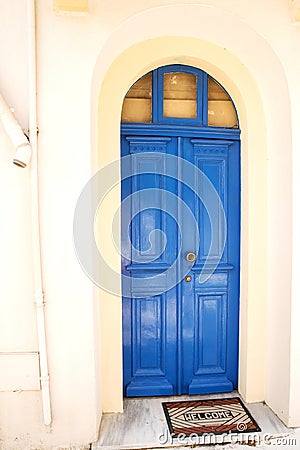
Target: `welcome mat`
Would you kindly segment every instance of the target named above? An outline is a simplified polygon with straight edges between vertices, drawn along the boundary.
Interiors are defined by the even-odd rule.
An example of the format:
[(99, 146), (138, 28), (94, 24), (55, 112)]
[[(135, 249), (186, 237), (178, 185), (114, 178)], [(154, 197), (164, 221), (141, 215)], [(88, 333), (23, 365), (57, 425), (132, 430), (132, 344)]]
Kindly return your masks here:
[(232, 397), (228, 398), (214, 399), (195, 401), (166, 402), (162, 403), (170, 433), (175, 437), (181, 434), (188, 436), (192, 434), (202, 435), (206, 433), (221, 434), (230, 432), (235, 433), (256, 432), (261, 430), (246, 407), (238, 397)]

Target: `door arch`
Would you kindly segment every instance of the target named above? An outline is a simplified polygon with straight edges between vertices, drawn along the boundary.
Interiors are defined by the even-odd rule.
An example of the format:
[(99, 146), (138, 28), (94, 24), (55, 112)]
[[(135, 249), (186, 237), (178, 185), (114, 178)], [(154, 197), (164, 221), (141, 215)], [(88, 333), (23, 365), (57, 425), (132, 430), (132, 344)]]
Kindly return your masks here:
[[(102, 168), (109, 163), (120, 159), (120, 115), (124, 96), (134, 81), (148, 71), (159, 66), (176, 62), (185, 63), (204, 69), (222, 83), (230, 93), (237, 107), (242, 130), (241, 137), (242, 188), (241, 265), (240, 339), (239, 391), (245, 401), (254, 402), (270, 399), (266, 392), (266, 382), (268, 393), (273, 385), (267, 374), (266, 351), (267, 302), (268, 296), (267, 270), (268, 256), (268, 230), (273, 230), (276, 221), (267, 222), (268, 214), (267, 152), (269, 148), (281, 155), (279, 165), (290, 164), (290, 153), (282, 142), (288, 135), (290, 123), (288, 93), (283, 70), (272, 49), (251, 29), (245, 30), (245, 23), (240, 24), (234, 18), (230, 27), (241, 26), (251, 42), (256, 42), (255, 37), (260, 40), (265, 61), (272, 61), (274, 86), (279, 93), (283, 114), (287, 118), (285, 130), (279, 130), (273, 114), (266, 114), (266, 110), (272, 110), (274, 95), (260, 87), (267, 85), (269, 80), (253, 47), (242, 46), (243, 54), (234, 46), (225, 52), (214, 37), (210, 43), (203, 35), (203, 28), (193, 28), (198, 32), (187, 36), (166, 36), (163, 26), (155, 30), (155, 38), (143, 37), (136, 31), (132, 46), (121, 40), (129, 25), (131, 30), (140, 30), (141, 17), (137, 16), (111, 35), (98, 57), (93, 76), (91, 105), (92, 109), (92, 147), (98, 150), (92, 153), (93, 169)], [(103, 412), (121, 412), (123, 407), (122, 330), (121, 277), (120, 256), (109, 233), (99, 235), (100, 248), (113, 264), (119, 279), (115, 286), (118, 293), (113, 293), (102, 287), (96, 294), (100, 304), (101, 378), (101, 388)], [(212, 12), (194, 5), (183, 18), (189, 22), (197, 12), (204, 25), (215, 18)], [(118, 206), (120, 195), (120, 185), (115, 190), (116, 195), (101, 211), (109, 221)], [(146, 12), (143, 17), (143, 29), (149, 29), (151, 12)], [(255, 63), (248, 60), (247, 52), (251, 50)], [(289, 217), (287, 213), (281, 217), (289, 222)], [(171, 6), (164, 11), (177, 9)], [(223, 36), (224, 44), (228, 36)], [(281, 415), (278, 407), (273, 407)], [(266, 130), (270, 130), (267, 137)]]
[[(168, 65), (151, 71), (136, 82), (125, 96), (122, 112), (121, 143), (123, 161), (130, 157), (132, 174), (128, 179), (123, 165), (122, 199), (123, 203), (122, 215), (123, 341), (124, 394), (129, 396), (146, 395), (161, 395), (227, 392), (237, 388), (238, 368), (239, 268), (240, 200), (240, 134), (235, 107), (226, 91), (207, 73), (194, 67), (181, 65)], [(199, 244), (191, 228), (192, 222), (188, 220), (189, 211), (199, 227)], [(177, 277), (171, 288), (167, 284), (175, 259)], [(162, 239), (160, 234), (151, 240), (158, 228), (167, 239)], [(189, 184), (191, 179), (195, 179), (194, 192)], [(178, 178), (168, 175), (175, 168)], [(195, 174), (190, 174), (188, 166), (195, 167)], [(193, 262), (186, 256), (190, 253), (194, 258)], [(173, 209), (168, 209), (174, 199)]]

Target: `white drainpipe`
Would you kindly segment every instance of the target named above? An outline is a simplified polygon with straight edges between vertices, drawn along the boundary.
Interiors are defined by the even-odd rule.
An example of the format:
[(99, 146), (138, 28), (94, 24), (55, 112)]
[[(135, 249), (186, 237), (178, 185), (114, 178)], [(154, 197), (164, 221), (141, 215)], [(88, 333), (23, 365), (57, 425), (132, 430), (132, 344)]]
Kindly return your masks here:
[(42, 397), (44, 424), (49, 426), (52, 422), (47, 351), (45, 327), (44, 304), (44, 297), (42, 281), (40, 237), (39, 205), (38, 190), (37, 138), (37, 106), (36, 99), (37, 91), (36, 68), (36, 30), (35, 7), (35, 0), (28, 0), (27, 4), (28, 14), (28, 41), (29, 55), (28, 59), (29, 69), (29, 142), (11, 111), (0, 94), (0, 119), (8, 135), (16, 150), (15, 156), (13, 162), (20, 167), (26, 167), (31, 160), (31, 196), (32, 218), (33, 254), (34, 300), (36, 307), (36, 314), (40, 363), (40, 377)]
[(29, 72), (29, 138), (32, 150), (31, 165), (32, 221), (33, 243), (34, 279), (34, 299), (36, 307), (36, 313), (40, 362), (40, 367), (42, 398), (44, 422), (45, 425), (50, 425), (52, 420), (51, 413), (51, 407), (48, 364), (47, 349), (45, 327), (44, 304), (44, 297), (42, 280), (41, 259), (40, 236), (39, 206), (38, 187), (38, 171), (37, 150), (38, 146), (37, 107), (37, 77), (36, 54), (36, 15), (35, 0), (28, 0), (27, 4), (28, 12)]
[(13, 114), (10, 108), (9, 108), (1, 94), (0, 95), (0, 119), (4, 128), (10, 139), (13, 144), (16, 151), (14, 161), (15, 164), (21, 167), (26, 167), (30, 160), (32, 151), (30, 144), (27, 138), (23, 132), (21, 127), (18, 123)]

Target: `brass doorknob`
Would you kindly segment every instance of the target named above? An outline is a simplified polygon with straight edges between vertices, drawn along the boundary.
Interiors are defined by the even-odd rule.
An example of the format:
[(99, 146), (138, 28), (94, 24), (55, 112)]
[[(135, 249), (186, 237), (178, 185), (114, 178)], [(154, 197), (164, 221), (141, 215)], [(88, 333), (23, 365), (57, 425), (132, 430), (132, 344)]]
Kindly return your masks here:
[(188, 252), (186, 255), (186, 259), (187, 261), (192, 263), (193, 262), (196, 260), (196, 254), (193, 252)]

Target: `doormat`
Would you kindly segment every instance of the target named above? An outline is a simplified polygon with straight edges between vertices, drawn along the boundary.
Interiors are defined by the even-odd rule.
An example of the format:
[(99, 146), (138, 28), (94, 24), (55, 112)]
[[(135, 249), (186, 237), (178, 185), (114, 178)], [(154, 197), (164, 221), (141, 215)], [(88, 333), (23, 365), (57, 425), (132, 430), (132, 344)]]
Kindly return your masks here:
[(181, 434), (188, 436), (192, 434), (201, 435), (206, 433), (221, 434), (230, 432), (233, 433), (257, 432), (261, 430), (246, 407), (238, 397), (232, 397), (228, 398), (214, 399), (195, 401), (166, 402), (162, 403), (168, 425), (170, 434), (176, 437)]

